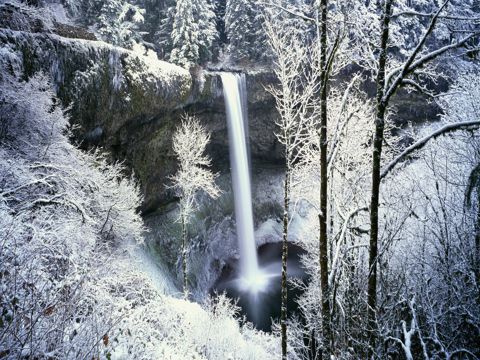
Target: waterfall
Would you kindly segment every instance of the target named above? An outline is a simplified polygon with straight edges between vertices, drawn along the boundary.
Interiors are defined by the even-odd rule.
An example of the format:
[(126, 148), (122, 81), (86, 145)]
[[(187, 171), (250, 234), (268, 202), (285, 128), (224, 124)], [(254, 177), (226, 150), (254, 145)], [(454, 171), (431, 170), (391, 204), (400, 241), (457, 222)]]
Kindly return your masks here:
[(248, 141), (247, 106), (245, 74), (222, 73), (221, 76), (226, 107), (229, 144), (231, 172), (235, 207), (236, 229), (240, 253), (240, 275), (242, 287), (249, 290), (258, 291), (263, 287), (263, 277), (259, 268), (254, 233), (251, 190)]
[(239, 89), (242, 109), (243, 119), (247, 151), (247, 156), (249, 167), (250, 172), (251, 170), (251, 160), (250, 147), (249, 132), (248, 111), (247, 98), (246, 77), (244, 73), (236, 75), (238, 82)]

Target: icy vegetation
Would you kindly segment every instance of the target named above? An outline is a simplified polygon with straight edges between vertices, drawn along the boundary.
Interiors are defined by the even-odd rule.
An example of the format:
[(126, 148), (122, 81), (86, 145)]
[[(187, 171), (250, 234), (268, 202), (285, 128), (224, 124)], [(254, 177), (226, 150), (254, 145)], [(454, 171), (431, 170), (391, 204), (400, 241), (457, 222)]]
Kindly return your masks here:
[[(480, 358), (480, 21), (480, 6), (477, 0), (335, 0), (221, 0), (0, 0), (0, 359), (237, 359), (328, 360), (377, 359), (471, 360)], [(241, 286), (239, 306), (248, 298), (263, 319), (255, 324), (271, 333), (258, 332), (230, 298), (214, 293), (235, 284), (237, 268), (247, 270), (282, 263), (271, 277), (279, 291), (255, 278)], [(238, 115), (249, 105), (251, 130)], [(302, 271), (292, 264), (290, 254), (301, 260)], [(227, 128), (237, 127), (228, 139)], [(250, 142), (253, 161), (248, 160)]]
[(145, 273), (145, 259), (135, 249), (143, 240), (143, 222), (136, 210), (141, 200), (134, 178), (125, 178), (121, 164), (108, 165), (101, 153), (84, 153), (69, 143), (67, 119), (47, 80), (40, 75), (22, 83), (9, 76), (4, 77), (0, 85), (1, 142), (0, 149), (0, 219), (2, 231), (0, 246), (0, 354), (9, 360), (21, 357), (71, 359), (85, 358), (120, 359), (269, 359), (277, 350), (277, 340), (273, 336), (260, 333), (236, 319), (237, 310), (225, 297), (208, 300), (203, 307), (171, 296), (172, 287), (161, 285), (152, 274)]

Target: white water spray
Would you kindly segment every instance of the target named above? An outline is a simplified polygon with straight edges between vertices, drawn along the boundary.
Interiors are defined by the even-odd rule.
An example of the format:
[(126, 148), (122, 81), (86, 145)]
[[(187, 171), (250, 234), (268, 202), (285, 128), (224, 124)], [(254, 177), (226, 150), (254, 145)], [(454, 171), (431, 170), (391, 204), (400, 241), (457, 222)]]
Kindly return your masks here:
[(254, 233), (251, 191), (249, 161), (247, 116), (246, 103), (246, 83), (244, 74), (221, 73), (221, 76), (226, 107), (230, 153), (230, 159), (235, 208), (236, 227), (240, 253), (240, 286), (245, 290), (256, 292), (261, 291), (266, 285), (266, 280), (259, 268)]

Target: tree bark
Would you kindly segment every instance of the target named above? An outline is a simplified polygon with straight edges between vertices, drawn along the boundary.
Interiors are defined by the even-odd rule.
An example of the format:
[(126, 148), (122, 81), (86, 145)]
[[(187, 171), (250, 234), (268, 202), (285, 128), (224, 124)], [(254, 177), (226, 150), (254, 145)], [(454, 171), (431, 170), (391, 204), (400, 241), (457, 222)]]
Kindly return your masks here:
[(328, 185), (327, 170), (328, 166), (327, 125), (327, 102), (328, 94), (327, 85), (328, 79), (327, 70), (327, 12), (328, 0), (321, 0), (320, 5), (320, 65), (321, 71), (320, 106), (321, 108), (320, 121), (320, 206), (319, 223), (320, 227), (319, 240), (319, 255), (320, 273), (321, 295), (322, 322), (323, 338), (323, 346), (322, 357), (329, 358), (331, 351), (332, 339), (330, 319), (329, 289), (328, 282), (328, 238), (327, 234), (328, 204)]
[(182, 213), (181, 217), (182, 227), (182, 257), (183, 279), (183, 288), (184, 298), (188, 300), (188, 286), (187, 282), (188, 278), (187, 271), (187, 249), (186, 245), (187, 239), (186, 220), (184, 215)]
[(290, 168), (287, 161), (287, 165), (285, 178), (284, 195), (283, 231), (282, 256), (281, 294), (281, 338), (282, 356), (282, 360), (287, 360), (287, 323), (286, 325), (287, 317), (287, 296), (288, 292), (287, 285), (287, 270), (288, 248), (288, 224), (289, 220), (288, 215), (289, 210), (290, 182)]
[[(477, 189), (477, 208), (475, 230), (476, 234), (475, 235), (475, 247), (474, 251), (475, 251), (474, 259), (475, 275), (477, 285), (480, 289), (480, 189)], [(477, 301), (480, 305), (480, 290), (477, 293)]]
[(370, 208), (370, 220), (371, 224), (369, 250), (369, 271), (367, 301), (368, 307), (368, 340), (369, 344), (368, 357), (372, 358), (375, 352), (375, 347), (377, 334), (376, 323), (377, 260), (378, 252), (378, 218), (379, 202), (381, 161), (381, 157), (384, 138), (385, 115), (387, 105), (384, 100), (387, 53), (387, 49), (389, 37), (389, 26), (391, 15), (393, 0), (386, 0), (382, 21), (382, 30), (380, 51), (377, 77), (376, 84), (377, 88), (376, 101), (375, 134), (373, 147), (372, 170), (372, 188)]

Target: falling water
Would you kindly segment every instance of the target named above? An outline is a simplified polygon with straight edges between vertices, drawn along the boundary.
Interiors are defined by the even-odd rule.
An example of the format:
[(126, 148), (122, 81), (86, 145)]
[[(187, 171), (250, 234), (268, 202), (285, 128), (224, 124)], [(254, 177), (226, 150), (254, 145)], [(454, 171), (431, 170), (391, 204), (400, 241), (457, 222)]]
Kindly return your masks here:
[(246, 143), (247, 151), (247, 158), (249, 162), (249, 169), (251, 172), (251, 163), (250, 144), (248, 114), (246, 79), (245, 74), (237, 74), (238, 83), (242, 108), (243, 121), (245, 134)]
[(245, 75), (226, 73), (222, 73), (221, 76), (226, 107), (230, 150), (230, 159), (235, 208), (236, 228), (239, 245), (240, 255), (240, 278), (244, 288), (255, 291), (259, 290), (263, 285), (264, 279), (259, 269), (254, 233), (251, 192), (248, 144), (248, 130), (246, 124), (246, 96)]

